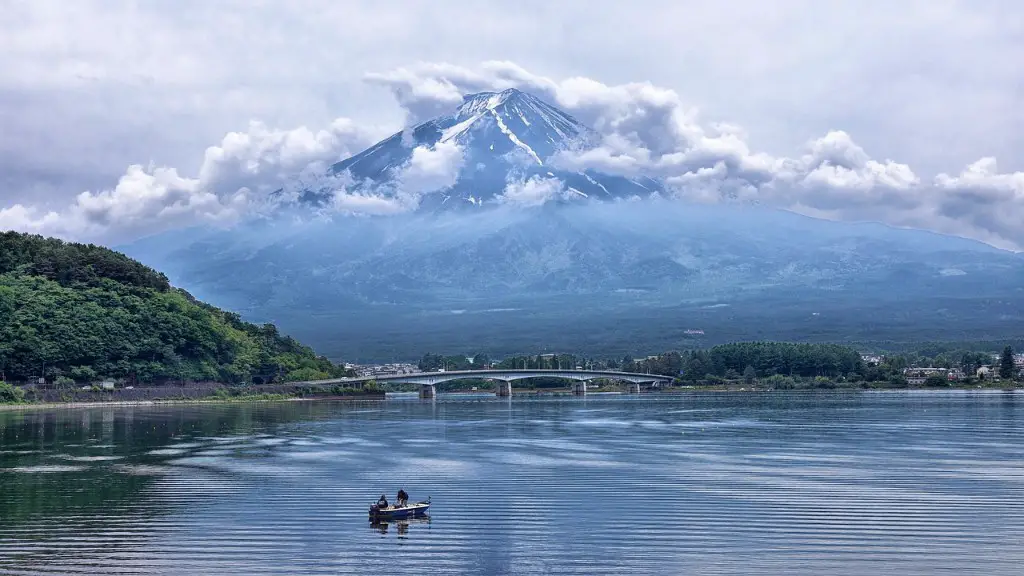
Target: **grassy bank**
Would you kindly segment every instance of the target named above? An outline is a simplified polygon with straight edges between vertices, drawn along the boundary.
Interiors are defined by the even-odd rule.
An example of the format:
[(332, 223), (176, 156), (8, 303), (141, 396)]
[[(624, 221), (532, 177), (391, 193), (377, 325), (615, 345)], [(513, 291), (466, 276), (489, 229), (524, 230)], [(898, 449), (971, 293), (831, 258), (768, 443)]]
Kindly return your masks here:
[(73, 405), (130, 405), (179, 402), (244, 402), (298, 400), (348, 400), (352, 399), (379, 400), (385, 397), (384, 391), (375, 387), (357, 389), (340, 386), (320, 386), (305, 384), (286, 384), (254, 386), (227, 386), (211, 383), (182, 386), (158, 386), (131, 388), (120, 388), (112, 390), (71, 388), (61, 389), (13, 386), (0, 382), (0, 405), (11, 406), (22, 406), (45, 405), (50, 406)]

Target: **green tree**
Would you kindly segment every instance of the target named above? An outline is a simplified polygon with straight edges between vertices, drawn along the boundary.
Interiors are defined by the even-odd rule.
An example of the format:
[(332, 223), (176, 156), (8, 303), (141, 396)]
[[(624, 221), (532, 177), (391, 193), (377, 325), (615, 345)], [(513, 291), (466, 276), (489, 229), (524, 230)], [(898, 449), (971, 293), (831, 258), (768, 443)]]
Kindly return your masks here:
[(756, 377), (756, 372), (753, 366), (748, 365), (745, 369), (743, 373), (743, 378), (747, 385), (752, 384)]
[(977, 373), (981, 366), (989, 360), (986, 354), (978, 352), (969, 352), (962, 353), (961, 360), (961, 368), (965, 374), (965, 375), (972, 376)]
[(18, 388), (12, 386), (8, 383), (4, 381), (0, 381), (0, 404), (16, 404), (24, 401), (24, 391)]
[(925, 380), (924, 385), (927, 387), (948, 387), (949, 383), (948, 378), (940, 374), (930, 374)]
[(1012, 349), (1010, 346), (1006, 346), (1002, 352), (999, 370), (999, 374), (1002, 379), (1012, 379), (1015, 371), (1014, 357)]
[(239, 316), (198, 301), (187, 292), (170, 286), (164, 276), (124, 256), (102, 247), (70, 243), (23, 234), (5, 233), (0, 234), (0, 350), (5, 376), (12, 381), (29, 381), (44, 375), (51, 380), (89, 382), (101, 377), (124, 379), (134, 384), (192, 380), (236, 383), (281, 381), (288, 373), (301, 369), (331, 376), (343, 376), (347, 371), (268, 324), (260, 326), (242, 321)]

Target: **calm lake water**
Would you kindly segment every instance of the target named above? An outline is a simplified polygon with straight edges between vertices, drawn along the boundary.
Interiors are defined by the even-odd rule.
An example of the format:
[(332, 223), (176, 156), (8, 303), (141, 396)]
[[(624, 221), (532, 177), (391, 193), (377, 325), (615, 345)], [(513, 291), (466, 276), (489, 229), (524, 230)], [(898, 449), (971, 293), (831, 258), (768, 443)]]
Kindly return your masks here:
[[(441, 397), (434, 401), (398, 399), (375, 403), (291, 403), (98, 408), (0, 412), (0, 574), (587, 574), (1022, 574), (1024, 553), (1024, 393), (900, 393), (706, 394), (683, 396), (548, 398)], [(429, 520), (373, 527), (366, 508), (384, 491), (390, 500), (401, 487), (415, 500), (433, 498)]]

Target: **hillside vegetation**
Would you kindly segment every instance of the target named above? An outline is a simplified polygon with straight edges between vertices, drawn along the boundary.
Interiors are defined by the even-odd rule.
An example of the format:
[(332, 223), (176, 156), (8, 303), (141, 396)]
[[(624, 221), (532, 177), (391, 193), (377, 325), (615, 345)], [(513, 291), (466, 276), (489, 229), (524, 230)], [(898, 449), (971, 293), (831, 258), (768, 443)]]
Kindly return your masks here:
[(5, 381), (33, 381), (43, 375), (51, 382), (92, 382), (101, 378), (121, 379), (136, 384), (176, 381), (212, 381), (228, 383), (270, 383), (342, 376), (346, 371), (289, 336), (281, 335), (273, 324), (256, 325), (242, 321), (239, 316), (200, 302), (185, 291), (171, 286), (164, 275), (108, 248), (12, 232), (0, 233), (0, 367)]

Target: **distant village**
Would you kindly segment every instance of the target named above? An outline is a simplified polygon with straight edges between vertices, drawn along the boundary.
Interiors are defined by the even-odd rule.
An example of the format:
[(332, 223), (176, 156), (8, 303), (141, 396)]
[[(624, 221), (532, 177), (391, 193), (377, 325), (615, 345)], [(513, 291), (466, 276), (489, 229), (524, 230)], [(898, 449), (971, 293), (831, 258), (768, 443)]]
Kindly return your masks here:
[(417, 373), (422, 371), (414, 364), (406, 363), (387, 363), (389, 364), (367, 365), (345, 364), (346, 369), (353, 370), (358, 377), (368, 377), (398, 375)]
[[(930, 376), (939, 375), (951, 381), (961, 381), (969, 376), (983, 380), (989, 380), (998, 378), (1001, 354), (990, 354), (991, 360), (990, 365), (978, 367), (976, 373), (969, 375), (965, 374), (960, 368), (949, 368), (925, 366), (918, 366), (908, 367), (903, 370), (903, 374), (910, 385), (922, 385)], [(878, 365), (884, 362), (886, 358), (882, 355), (861, 354), (862, 361), (867, 365)], [(1014, 354), (1015, 377), (1024, 372), (1024, 353)]]

